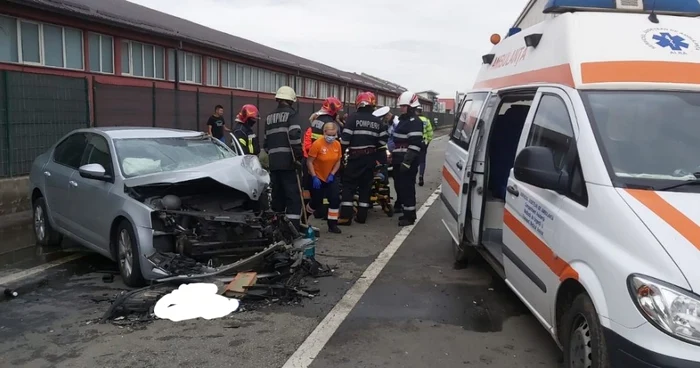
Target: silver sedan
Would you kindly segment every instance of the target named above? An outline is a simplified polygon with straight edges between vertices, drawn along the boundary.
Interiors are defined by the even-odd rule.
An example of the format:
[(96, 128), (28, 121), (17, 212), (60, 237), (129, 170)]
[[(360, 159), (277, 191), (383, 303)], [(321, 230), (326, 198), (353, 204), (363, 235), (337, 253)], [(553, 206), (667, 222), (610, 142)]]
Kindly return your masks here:
[(61, 139), (45, 153), (36, 158), (30, 171), (30, 193), (33, 206), (36, 240), (41, 245), (58, 245), (64, 236), (72, 239), (101, 254), (118, 262), (121, 274), (126, 284), (136, 286), (150, 280), (174, 275), (173, 255), (185, 255), (194, 259), (210, 257), (243, 245), (233, 242), (232, 237), (246, 238), (247, 246), (257, 246), (268, 240), (263, 234), (242, 236), (245, 226), (253, 228), (269, 185), (269, 176), (255, 156), (240, 155), (219, 141), (199, 132), (156, 128), (93, 128), (73, 131)]

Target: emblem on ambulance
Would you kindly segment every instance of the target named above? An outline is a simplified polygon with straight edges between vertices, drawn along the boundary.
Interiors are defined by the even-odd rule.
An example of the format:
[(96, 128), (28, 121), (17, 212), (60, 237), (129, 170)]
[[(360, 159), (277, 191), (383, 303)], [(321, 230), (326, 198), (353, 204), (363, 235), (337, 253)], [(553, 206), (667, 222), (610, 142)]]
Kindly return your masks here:
[(700, 44), (693, 38), (687, 34), (673, 29), (665, 28), (651, 28), (644, 31), (642, 35), (642, 39), (647, 46), (653, 49), (668, 51), (670, 54), (679, 55), (686, 55), (690, 52), (700, 51)]

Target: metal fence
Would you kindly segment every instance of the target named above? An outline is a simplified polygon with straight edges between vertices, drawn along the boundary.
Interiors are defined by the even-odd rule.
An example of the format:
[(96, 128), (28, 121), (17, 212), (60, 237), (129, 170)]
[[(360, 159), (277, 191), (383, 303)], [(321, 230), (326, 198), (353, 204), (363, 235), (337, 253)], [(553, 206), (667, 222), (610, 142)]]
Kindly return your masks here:
[[(151, 87), (139, 87), (92, 83), (93, 89), (89, 90), (89, 79), (6, 71), (0, 71), (0, 178), (20, 176), (27, 174), (34, 159), (67, 133), (74, 129), (91, 126), (145, 126), (207, 131), (206, 122), (216, 105), (223, 105), (227, 122), (230, 126), (241, 106), (245, 104), (255, 104), (263, 117), (276, 107), (276, 101), (259, 95), (248, 97), (236, 96), (233, 91), (223, 94), (157, 88), (155, 84)], [(296, 107), (303, 118), (302, 123), (308, 126), (308, 117), (320, 108), (320, 102), (299, 102)], [(437, 117), (437, 128), (452, 124), (454, 115), (425, 112), (432, 122)], [(263, 135), (264, 124), (258, 124), (258, 134)], [(344, 110), (351, 113), (356, 110), (349, 104)], [(90, 97), (92, 101), (92, 120), (90, 112)]]
[(0, 177), (13, 177), (27, 174), (34, 159), (64, 135), (74, 129), (89, 126), (88, 80), (84, 78), (72, 78), (59, 76), (4, 71), (0, 73)]

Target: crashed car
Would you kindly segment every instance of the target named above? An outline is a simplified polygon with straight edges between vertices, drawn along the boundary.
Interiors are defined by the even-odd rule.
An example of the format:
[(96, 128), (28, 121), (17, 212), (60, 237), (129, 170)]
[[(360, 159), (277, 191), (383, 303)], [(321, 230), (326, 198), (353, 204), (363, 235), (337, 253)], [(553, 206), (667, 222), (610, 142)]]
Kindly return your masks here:
[(35, 160), (30, 172), (30, 192), (34, 216), (34, 227), (37, 243), (43, 245), (58, 245), (65, 236), (118, 262), (124, 282), (131, 286), (184, 273), (209, 272), (216, 267), (259, 252), (274, 242), (289, 241), (297, 234), (286, 217), (268, 211), (270, 176), (261, 166), (256, 156), (237, 154), (223, 143), (200, 132), (152, 128), (93, 128), (73, 131)]

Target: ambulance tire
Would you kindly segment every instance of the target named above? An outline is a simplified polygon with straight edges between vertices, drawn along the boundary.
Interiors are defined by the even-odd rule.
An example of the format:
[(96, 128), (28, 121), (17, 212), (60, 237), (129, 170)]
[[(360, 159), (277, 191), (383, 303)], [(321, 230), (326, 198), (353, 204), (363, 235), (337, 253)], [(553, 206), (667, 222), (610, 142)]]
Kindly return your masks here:
[(562, 317), (560, 328), (561, 330), (561, 342), (563, 347), (564, 367), (569, 368), (581, 366), (595, 368), (610, 368), (610, 362), (605, 341), (603, 329), (600, 323), (597, 312), (589, 296), (585, 293), (580, 293), (573, 301)]

